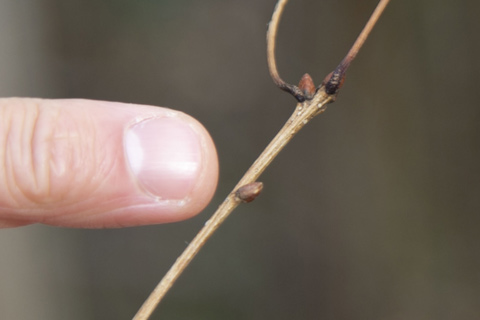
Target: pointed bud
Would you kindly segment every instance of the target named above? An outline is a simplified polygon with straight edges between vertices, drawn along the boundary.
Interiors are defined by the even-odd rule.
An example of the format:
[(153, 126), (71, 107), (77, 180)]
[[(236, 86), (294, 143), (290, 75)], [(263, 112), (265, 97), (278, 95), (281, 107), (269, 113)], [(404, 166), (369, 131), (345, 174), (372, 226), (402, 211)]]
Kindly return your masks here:
[(313, 81), (311, 77), (311, 76), (307, 73), (302, 76), (302, 77), (299, 83), (299, 89), (303, 92), (305, 96), (308, 100), (312, 99), (315, 93), (316, 89)]
[(254, 200), (261, 192), (263, 188), (263, 183), (261, 182), (252, 182), (241, 187), (237, 190), (235, 194), (237, 198), (243, 202), (248, 203)]

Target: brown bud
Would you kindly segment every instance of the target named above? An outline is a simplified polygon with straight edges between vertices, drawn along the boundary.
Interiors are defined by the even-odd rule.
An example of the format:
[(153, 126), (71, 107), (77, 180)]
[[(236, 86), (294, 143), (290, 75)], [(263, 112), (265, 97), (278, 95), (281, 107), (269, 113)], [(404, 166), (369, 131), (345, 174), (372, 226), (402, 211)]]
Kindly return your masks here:
[(331, 72), (326, 76), (322, 82), (322, 86), (326, 84), (331, 78), (333, 74), (333, 71)]
[(312, 99), (315, 93), (316, 89), (313, 80), (310, 75), (307, 73), (302, 76), (302, 77), (299, 83), (298, 87), (304, 94), (307, 99)]
[(325, 90), (328, 94), (332, 95), (336, 95), (340, 89), (342, 87), (345, 80), (345, 75), (344, 70), (340, 70), (340, 71), (335, 70), (335, 71), (330, 72), (325, 78), (321, 84), (325, 86)]
[(235, 196), (240, 200), (243, 202), (248, 203), (254, 200), (261, 192), (263, 188), (263, 183), (261, 182), (252, 182), (241, 187), (235, 192)]

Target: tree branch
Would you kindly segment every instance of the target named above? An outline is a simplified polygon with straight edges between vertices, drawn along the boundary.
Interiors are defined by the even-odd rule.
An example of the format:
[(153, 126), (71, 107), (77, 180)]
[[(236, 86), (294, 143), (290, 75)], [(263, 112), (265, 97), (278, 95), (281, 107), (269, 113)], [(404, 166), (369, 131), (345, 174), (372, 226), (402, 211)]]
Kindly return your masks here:
[(303, 102), (306, 98), (301, 90), (295, 85), (289, 84), (282, 80), (278, 72), (275, 56), (275, 50), (278, 26), (281, 17), (288, 0), (279, 0), (275, 7), (273, 15), (267, 31), (267, 58), (268, 66), (271, 77), (273, 81), (280, 89), (285, 91), (291, 94), (296, 98), (298, 102)]
[(337, 68), (329, 75), (321, 86), (316, 91), (310, 76), (305, 75), (300, 82), (299, 87), (285, 83), (278, 74), (274, 55), (275, 41), (279, 20), (288, 0), (279, 0), (275, 8), (267, 33), (267, 54), (270, 73), (275, 84), (284, 90), (292, 94), (299, 101), (293, 113), (282, 128), (240, 180), (216, 211), (175, 262), (135, 315), (134, 320), (144, 320), (148, 319), (167, 292), (206, 242), (236, 207), (242, 202), (251, 202), (260, 192), (263, 185), (256, 180), (294, 136), (302, 128), (315, 116), (325, 111), (327, 104), (334, 101), (343, 80), (346, 70), (358, 52), (389, 0), (381, 0), (369, 21), (350, 51)]
[(328, 75), (322, 83), (325, 87), (325, 91), (329, 94), (337, 94), (339, 90), (342, 86), (345, 79), (345, 75), (348, 68), (357, 55), (360, 49), (363, 45), (386, 7), (390, 0), (380, 0), (376, 8), (372, 14), (369, 20), (359, 35), (356, 40), (347, 54), (334, 71)]

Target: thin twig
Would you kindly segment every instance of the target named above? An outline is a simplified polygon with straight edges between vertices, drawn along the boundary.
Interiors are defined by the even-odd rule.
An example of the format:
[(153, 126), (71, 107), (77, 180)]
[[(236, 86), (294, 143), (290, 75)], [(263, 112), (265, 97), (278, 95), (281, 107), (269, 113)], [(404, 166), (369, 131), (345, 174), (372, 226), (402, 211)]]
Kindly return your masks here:
[(301, 90), (295, 85), (289, 84), (282, 80), (280, 76), (277, 68), (275, 56), (276, 36), (278, 29), (278, 25), (286, 4), (287, 4), (288, 0), (279, 0), (276, 6), (270, 23), (267, 32), (267, 58), (269, 70), (272, 79), (275, 84), (281, 89), (291, 94), (296, 98), (298, 102), (303, 102), (306, 98)]
[(359, 35), (356, 40), (347, 54), (334, 71), (325, 78), (324, 83), (326, 88), (326, 92), (330, 94), (336, 94), (341, 87), (345, 78), (345, 74), (352, 61), (353, 61), (377, 22), (390, 0), (380, 0), (376, 8), (372, 14), (369, 20)]
[(133, 320), (143, 320), (148, 318), (168, 290), (205, 243), (232, 211), (243, 201), (236, 195), (236, 191), (243, 186), (254, 182), (268, 166), (278, 154), (300, 129), (312, 118), (326, 109), (325, 105), (332, 100), (332, 97), (322, 92), (322, 94), (318, 94), (314, 100), (302, 103), (298, 103), (296, 110), (280, 131), (241, 179), (210, 219), (206, 222), (204, 226), (176, 261), (142, 306)]
[[(326, 91), (329, 83), (333, 86), (332, 77), (314, 93), (309, 91), (313, 84), (309, 76), (304, 76), (302, 86), (304, 91), (295, 86), (296, 90), (282, 88), (282, 86), (290, 87), (279, 77), (274, 57), (275, 41), (279, 20), (287, 0), (278, 0), (267, 35), (269, 68), (274, 82), (282, 89), (290, 92), (295, 96), (297, 89), (301, 98), (293, 113), (282, 128), (236, 185), (216, 211), (175, 262), (135, 315), (134, 320), (144, 320), (148, 319), (162, 299), (180, 275), (211, 236), (235, 208), (242, 202), (255, 198), (261, 190), (261, 184), (254, 183), (279, 153), (295, 135), (301, 129), (315, 116), (325, 111), (328, 103), (334, 101), (339, 88), (338, 84), (333, 93)], [(352, 48), (340, 65), (347, 59), (348, 65), (355, 56), (371, 30), (389, 0), (381, 0), (374, 13)], [(310, 99), (305, 100), (304, 93), (310, 93), (309, 97), (313, 95)], [(347, 68), (343, 68), (342, 76)]]

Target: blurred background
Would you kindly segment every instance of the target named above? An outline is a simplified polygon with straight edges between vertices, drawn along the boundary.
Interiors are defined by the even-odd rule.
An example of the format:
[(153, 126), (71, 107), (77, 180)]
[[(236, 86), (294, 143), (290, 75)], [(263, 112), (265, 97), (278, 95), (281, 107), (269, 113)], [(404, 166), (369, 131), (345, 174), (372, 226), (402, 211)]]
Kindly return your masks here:
[[(474, 319), (480, 316), (480, 113), (479, 108), (480, 2), (463, 0), (393, 0), (349, 71), (346, 82), (336, 102), (322, 115), (310, 123), (262, 176), (265, 191), (254, 203), (240, 207), (217, 232), (165, 299), (151, 319), (336, 319)], [(221, 168), (219, 188), (210, 206), (197, 217), (182, 223), (117, 230), (76, 230), (37, 225), (0, 231), (0, 319), (130, 319), (172, 263), (288, 117), (296, 100), (277, 89), (269, 78), (265, 55), (265, 34), (276, 0), (148, 0), (137, 1), (115, 0), (0, 0), (0, 96), (97, 99), (166, 106), (189, 113), (204, 123), (217, 145)], [(376, 5), (377, 0), (295, 0), (288, 5), (280, 26), (277, 53), (279, 70), (284, 79), (295, 84), (306, 71), (319, 83), (340, 62)]]

